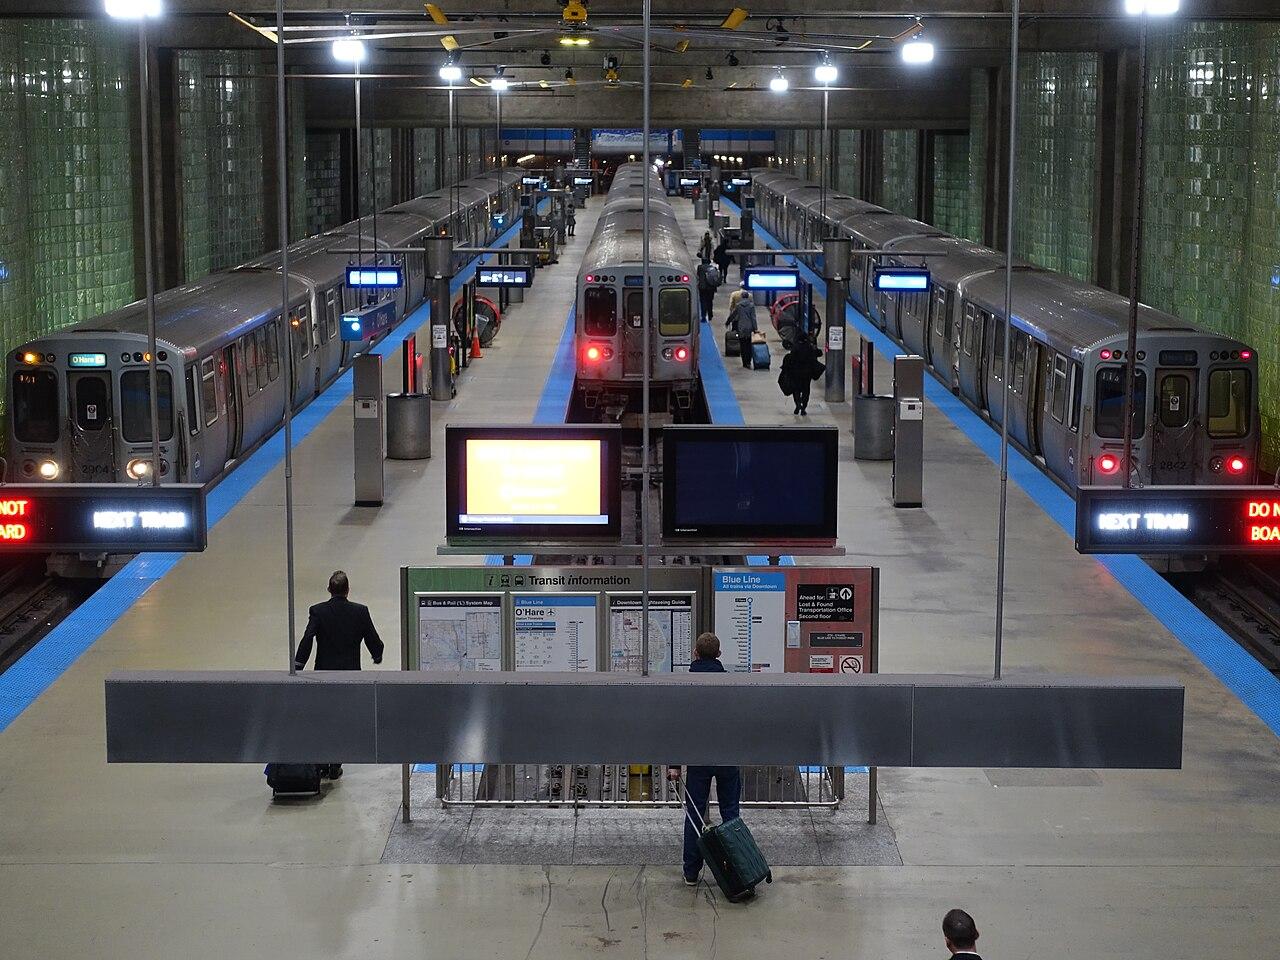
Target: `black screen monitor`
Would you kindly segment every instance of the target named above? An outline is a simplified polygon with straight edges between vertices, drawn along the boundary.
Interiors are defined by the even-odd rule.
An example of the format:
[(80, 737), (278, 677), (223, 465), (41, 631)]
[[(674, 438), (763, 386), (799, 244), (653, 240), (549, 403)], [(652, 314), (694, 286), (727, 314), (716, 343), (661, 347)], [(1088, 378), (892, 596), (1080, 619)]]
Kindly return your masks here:
[(621, 428), (616, 426), (450, 426), (446, 428), (446, 538), (449, 543), (529, 541), (558, 542), (617, 542), (621, 533)]
[(671, 426), (663, 430), (662, 534), (665, 541), (689, 540), (779, 544), (832, 544), (836, 540), (839, 429), (832, 427), (735, 427)]

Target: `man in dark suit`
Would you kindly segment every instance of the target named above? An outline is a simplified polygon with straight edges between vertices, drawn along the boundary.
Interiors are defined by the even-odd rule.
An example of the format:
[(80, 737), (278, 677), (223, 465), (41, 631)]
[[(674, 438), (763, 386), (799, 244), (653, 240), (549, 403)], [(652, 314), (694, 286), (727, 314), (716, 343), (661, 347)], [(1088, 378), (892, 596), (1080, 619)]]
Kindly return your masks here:
[(981, 960), (976, 951), (976, 942), (979, 936), (974, 919), (962, 909), (952, 909), (945, 915), (942, 925), (945, 943), (952, 957), (961, 957), (965, 960)]
[[(308, 623), (295, 657), (295, 669), (302, 670), (309, 659), (313, 642), (316, 647), (315, 670), (360, 670), (360, 646), (362, 641), (367, 647), (375, 665), (381, 663), (384, 647), (366, 606), (349, 601), (349, 580), (344, 571), (336, 571), (331, 575), (328, 585), (330, 600), (310, 607)], [(342, 776), (342, 765), (338, 764), (321, 765), (321, 775), (335, 781)]]

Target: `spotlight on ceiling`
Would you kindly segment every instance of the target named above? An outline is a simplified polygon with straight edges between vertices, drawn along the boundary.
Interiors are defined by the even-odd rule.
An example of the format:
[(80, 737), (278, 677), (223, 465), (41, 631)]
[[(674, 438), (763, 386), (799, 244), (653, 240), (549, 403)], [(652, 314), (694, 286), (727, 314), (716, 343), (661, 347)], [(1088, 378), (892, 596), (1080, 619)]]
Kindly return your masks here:
[(769, 86), (770, 90), (776, 93), (786, 92), (789, 87), (789, 82), (782, 72), (780, 67), (769, 82)]
[(1180, 7), (1180, 0), (1125, 0), (1125, 13), (1136, 16), (1145, 14), (1157, 16), (1167, 16), (1177, 13)]
[(353, 38), (344, 38), (333, 41), (331, 49), (334, 59), (345, 63), (360, 64), (366, 57), (367, 53), (365, 45), (361, 40)]
[(450, 56), (443, 65), (439, 68), (439, 75), (442, 80), (451, 83), (461, 80), (462, 76), (462, 70), (455, 57)]
[(509, 82), (507, 78), (500, 73), (493, 77), (490, 83), (491, 88), (496, 92), (500, 93), (506, 91), (509, 86)]
[(817, 82), (826, 84), (834, 82), (838, 77), (838, 70), (835, 65), (831, 62), (828, 56), (824, 55), (822, 61), (815, 67), (814, 76)]
[(925, 64), (934, 61), (935, 49), (932, 43), (917, 36), (916, 38), (902, 45), (901, 50), (901, 55), (904, 62), (910, 64)]
[(740, 65), (740, 61), (736, 53), (731, 51), (728, 57), (728, 64), (732, 67), (736, 67)]

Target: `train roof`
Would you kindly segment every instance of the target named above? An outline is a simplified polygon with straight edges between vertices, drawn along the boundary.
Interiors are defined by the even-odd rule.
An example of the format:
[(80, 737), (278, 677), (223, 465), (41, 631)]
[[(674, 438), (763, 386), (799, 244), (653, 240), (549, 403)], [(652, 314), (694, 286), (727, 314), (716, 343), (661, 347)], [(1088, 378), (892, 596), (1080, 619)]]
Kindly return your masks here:
[[(920, 252), (934, 255), (925, 259), (933, 280), (952, 287), (969, 277), (987, 271), (1003, 269), (1005, 262), (1004, 255), (969, 240), (948, 236), (919, 237), (911, 235), (883, 242), (883, 246), (890, 250), (897, 248), (911, 253)], [(901, 259), (908, 263), (917, 263), (922, 258), (906, 257)]]
[[(641, 263), (643, 236), (643, 192), (644, 164), (628, 163), (618, 167), (578, 273), (589, 273), (600, 269)], [(682, 226), (668, 200), (656, 172), (650, 172), (649, 253), (651, 263), (669, 266), (691, 274), (694, 265), (685, 240)]]

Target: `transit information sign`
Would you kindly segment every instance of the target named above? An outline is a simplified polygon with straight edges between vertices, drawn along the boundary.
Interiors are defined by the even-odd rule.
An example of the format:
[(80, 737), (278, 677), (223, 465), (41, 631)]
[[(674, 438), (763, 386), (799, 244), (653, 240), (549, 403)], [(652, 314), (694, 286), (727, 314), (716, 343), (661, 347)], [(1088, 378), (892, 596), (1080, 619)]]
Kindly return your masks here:
[(207, 537), (206, 503), (202, 486), (194, 484), (163, 485), (159, 487), (116, 484), (9, 484), (0, 486), (0, 553), (26, 550), (128, 553), (148, 551), (196, 552), (205, 550)]
[(1230, 553), (1280, 553), (1280, 487), (1266, 486), (1156, 486), (1137, 489), (1082, 487), (1077, 491), (1076, 548), (1080, 553), (1136, 553), (1171, 554)]

